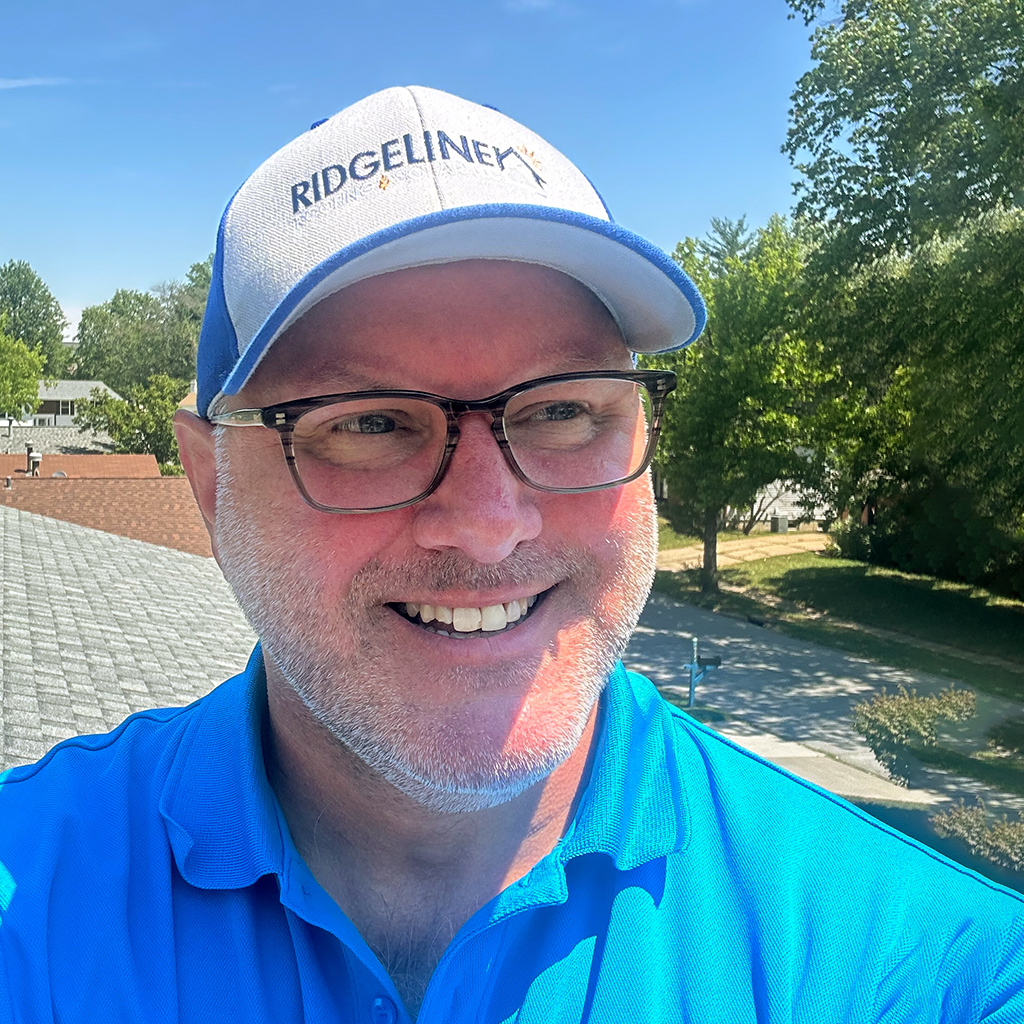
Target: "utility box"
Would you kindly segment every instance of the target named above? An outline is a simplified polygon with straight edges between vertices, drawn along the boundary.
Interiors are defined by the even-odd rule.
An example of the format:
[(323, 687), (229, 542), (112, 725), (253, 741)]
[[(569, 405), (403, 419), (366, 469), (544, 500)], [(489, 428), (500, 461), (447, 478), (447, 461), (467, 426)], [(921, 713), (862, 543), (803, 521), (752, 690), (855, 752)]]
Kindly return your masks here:
[(788, 533), (788, 517), (773, 515), (770, 520), (770, 533)]

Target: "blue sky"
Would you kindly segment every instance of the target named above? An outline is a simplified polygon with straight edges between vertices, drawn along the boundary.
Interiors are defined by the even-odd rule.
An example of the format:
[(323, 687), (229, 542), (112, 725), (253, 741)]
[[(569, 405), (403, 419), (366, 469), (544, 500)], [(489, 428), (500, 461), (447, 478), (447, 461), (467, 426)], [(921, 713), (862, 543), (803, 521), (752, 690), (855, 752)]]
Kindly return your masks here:
[(797, 79), (810, 65), (807, 31), (800, 20), (788, 20), (784, 0), (386, 0), (247, 1), (34, 0), (0, 10), (0, 139), (0, 264), (12, 258), (30, 261), (74, 321), (84, 306), (106, 301), (118, 287), (145, 289), (177, 277), (212, 250), (220, 213), (237, 186), (265, 157), (316, 121), (374, 90), (396, 84), (429, 84), (492, 105), (537, 131), (575, 160), (597, 185), (617, 220), (669, 250), (684, 236), (704, 234), (712, 216), (746, 217), (753, 226), (791, 207), (793, 172), (779, 148), (785, 137), (789, 99)]

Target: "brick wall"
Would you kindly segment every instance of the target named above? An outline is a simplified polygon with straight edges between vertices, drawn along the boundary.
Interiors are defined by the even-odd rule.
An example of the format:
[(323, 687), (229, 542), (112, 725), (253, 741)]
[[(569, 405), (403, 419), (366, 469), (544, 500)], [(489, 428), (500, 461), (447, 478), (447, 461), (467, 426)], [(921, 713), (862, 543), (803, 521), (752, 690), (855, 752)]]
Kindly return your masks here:
[(18, 476), (9, 490), (0, 485), (0, 504), (14, 508), (195, 554), (211, 556), (209, 538), (187, 480), (182, 477), (160, 477), (145, 479), (26, 478)]

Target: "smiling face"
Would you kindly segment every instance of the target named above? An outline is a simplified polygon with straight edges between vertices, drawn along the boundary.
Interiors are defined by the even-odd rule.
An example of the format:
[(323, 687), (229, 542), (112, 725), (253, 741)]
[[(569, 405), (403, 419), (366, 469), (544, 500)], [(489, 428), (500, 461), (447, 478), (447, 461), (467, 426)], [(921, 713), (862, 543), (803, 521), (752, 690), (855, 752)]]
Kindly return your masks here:
[[(634, 629), (652, 580), (656, 547), (653, 501), (648, 478), (594, 493), (561, 495), (534, 490), (514, 477), (491, 434), (489, 416), (473, 413), (461, 418), (459, 443), (442, 484), (426, 500), (404, 509), (356, 515), (330, 515), (305, 505), (290, 478), (275, 431), (222, 428), (217, 437), (217, 492), (213, 531), (219, 563), (263, 643), (269, 686), (291, 687), (319, 725), (400, 790), (436, 810), (468, 810), (503, 802), (547, 775), (577, 748), (610, 669)], [(359, 283), (320, 303), (278, 340), (231, 408), (262, 406), (309, 396), (375, 388), (412, 389), (468, 400), (489, 396), (524, 380), (559, 373), (632, 367), (614, 320), (590, 292), (559, 272), (524, 264), (473, 262), (401, 271)]]

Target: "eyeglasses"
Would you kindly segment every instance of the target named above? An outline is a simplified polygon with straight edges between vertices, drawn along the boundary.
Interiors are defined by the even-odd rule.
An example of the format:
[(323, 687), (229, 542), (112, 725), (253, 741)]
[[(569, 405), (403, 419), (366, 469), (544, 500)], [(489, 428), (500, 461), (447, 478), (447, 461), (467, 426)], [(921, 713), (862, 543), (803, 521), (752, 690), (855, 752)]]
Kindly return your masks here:
[(639, 477), (651, 462), (660, 429), (665, 398), (677, 383), (672, 371), (602, 371), (553, 375), (531, 380), (481, 400), (463, 401), (423, 392), (402, 390), (364, 391), (301, 399), (262, 408), (223, 412), (209, 416), (211, 423), (227, 426), (260, 426), (278, 431), (288, 467), (298, 491), (310, 506), (326, 512), (348, 514), (400, 509), (425, 499), (441, 484), (459, 440), (459, 418), (469, 414), (490, 415), (493, 435), (512, 473), (524, 483), (539, 490), (557, 493), (580, 493), (618, 486)]

